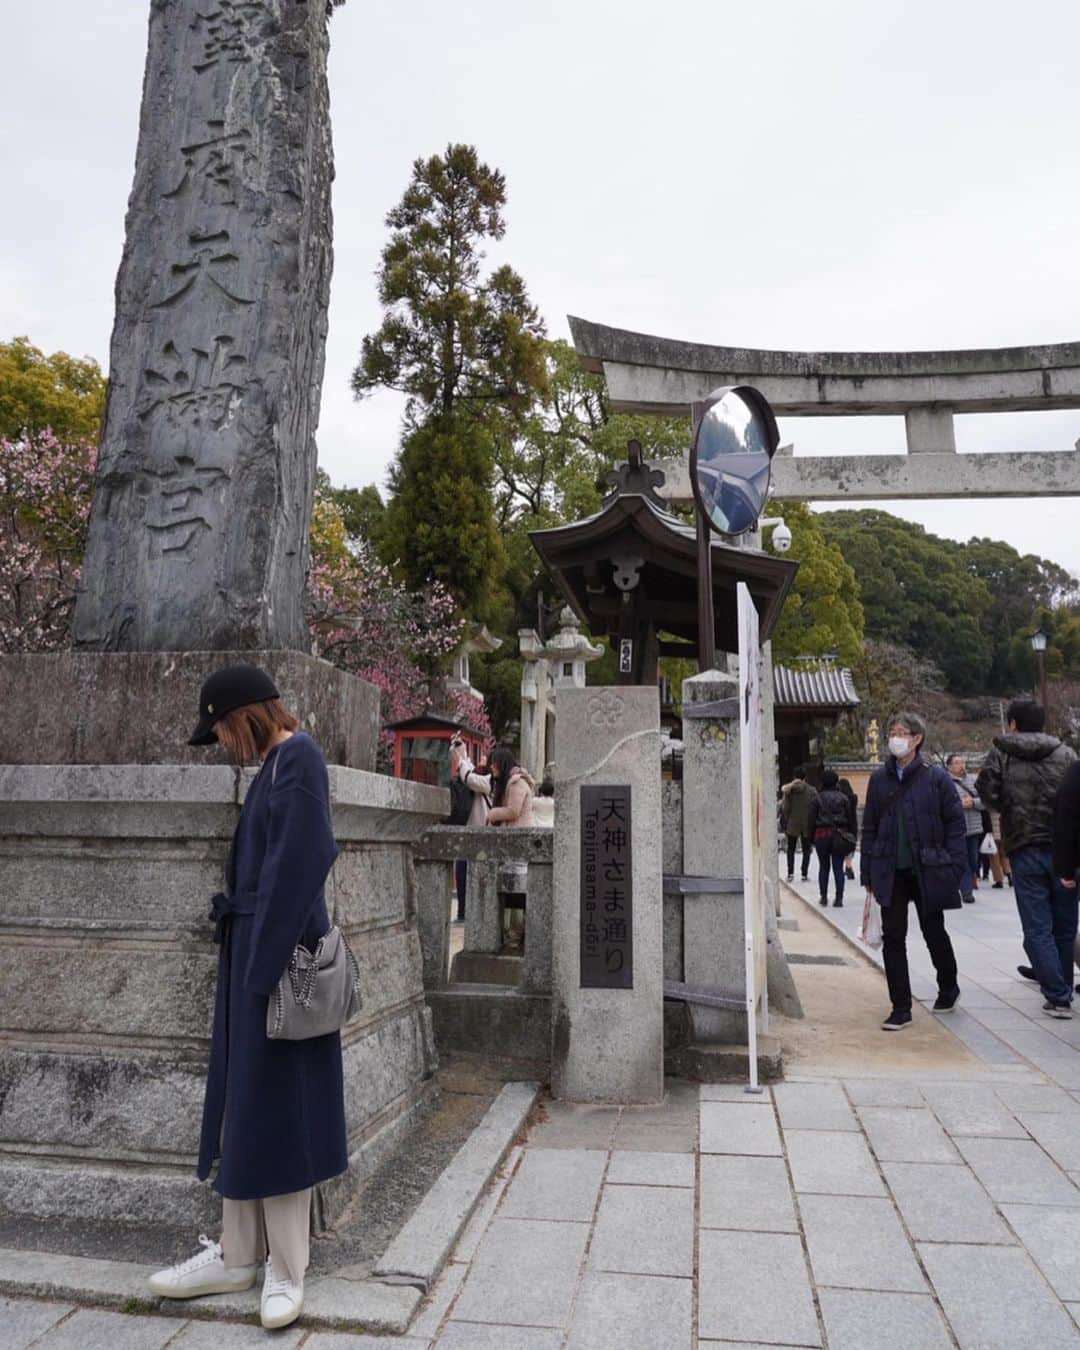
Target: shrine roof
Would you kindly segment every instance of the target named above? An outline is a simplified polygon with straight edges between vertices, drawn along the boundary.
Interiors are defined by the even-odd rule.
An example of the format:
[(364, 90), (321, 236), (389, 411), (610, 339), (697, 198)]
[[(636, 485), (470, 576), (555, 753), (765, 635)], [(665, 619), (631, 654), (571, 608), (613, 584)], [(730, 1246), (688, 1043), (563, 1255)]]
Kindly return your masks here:
[(852, 674), (848, 668), (828, 665), (816, 670), (803, 670), (777, 665), (773, 668), (774, 702), (777, 710), (793, 709), (803, 711), (849, 709), (859, 705), (860, 700), (853, 683)]
[[(615, 558), (640, 559), (637, 603), (645, 605), (656, 628), (693, 643), (697, 643), (697, 545), (695, 528), (663, 508), (645, 482), (629, 489), (626, 482), (598, 513), (572, 524), (530, 532), (530, 540), (576, 612), (594, 634), (617, 635), (623, 594), (614, 582)], [(710, 546), (718, 649), (738, 651), (736, 583), (745, 581), (758, 611), (762, 642), (770, 637), (799, 564), (756, 549), (742, 548), (713, 540)]]

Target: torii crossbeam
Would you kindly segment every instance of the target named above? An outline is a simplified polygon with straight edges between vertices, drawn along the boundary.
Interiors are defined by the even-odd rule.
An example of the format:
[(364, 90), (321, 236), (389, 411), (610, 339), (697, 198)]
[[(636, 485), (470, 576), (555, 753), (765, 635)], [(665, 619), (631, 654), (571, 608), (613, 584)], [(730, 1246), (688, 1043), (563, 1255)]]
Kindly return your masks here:
[[(1080, 343), (944, 352), (830, 352), (766, 351), (688, 343), (599, 325), (571, 316), (568, 324), (583, 368), (603, 374), (614, 409), (623, 412), (682, 415), (719, 385), (750, 384), (761, 390), (779, 416), (905, 415), (907, 454), (895, 455), (796, 456), (781, 449), (773, 461), (773, 485), (777, 498), (815, 501), (1080, 495), (1080, 450), (957, 454), (952, 420), (955, 413), (1080, 409)], [(655, 463), (667, 476), (661, 495), (676, 501), (692, 500), (686, 459)]]

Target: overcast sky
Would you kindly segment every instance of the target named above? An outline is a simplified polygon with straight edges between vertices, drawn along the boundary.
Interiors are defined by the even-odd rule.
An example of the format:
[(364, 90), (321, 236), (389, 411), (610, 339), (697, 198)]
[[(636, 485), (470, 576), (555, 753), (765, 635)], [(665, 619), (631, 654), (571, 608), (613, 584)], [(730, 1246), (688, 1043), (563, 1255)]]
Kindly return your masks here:
[[(1080, 7), (1075, 0), (910, 0), (888, 6), (865, 0), (580, 0), (350, 1), (332, 20), (331, 86), (337, 169), (334, 198), (336, 260), (319, 442), (321, 462), (338, 483), (381, 483), (397, 443), (400, 404), (391, 394), (354, 404), (347, 383), (363, 335), (378, 325), (374, 275), (385, 236), (384, 215), (404, 190), (413, 158), (470, 141), (509, 181), (508, 233), (496, 253), (521, 271), (554, 336), (568, 336), (566, 313), (646, 332), (729, 345), (820, 350), (982, 347), (1080, 340), (1080, 100), (1077, 95)], [(0, 229), (0, 338), (26, 333), (39, 346), (107, 359), (125, 204), (131, 186), (149, 6), (147, 0), (1, 0), (5, 114), (0, 130), (5, 204)], [(987, 533), (1080, 570), (1080, 517), (1076, 500), (884, 504), (956, 539)], [(960, 449), (1064, 449), (1080, 439), (1080, 412), (957, 418)], [(903, 419), (784, 419), (782, 432), (800, 450), (903, 449)]]

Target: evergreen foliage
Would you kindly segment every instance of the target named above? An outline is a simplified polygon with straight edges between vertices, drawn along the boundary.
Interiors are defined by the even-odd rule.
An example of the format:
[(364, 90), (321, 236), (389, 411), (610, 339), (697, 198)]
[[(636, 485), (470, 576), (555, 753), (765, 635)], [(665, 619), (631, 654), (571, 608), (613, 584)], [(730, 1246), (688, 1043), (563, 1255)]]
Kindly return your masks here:
[(16, 337), (6, 343), (0, 342), (0, 436), (12, 439), (23, 436), (33, 437), (49, 430), (62, 442), (98, 440), (107, 383), (96, 361), (90, 358), (77, 359), (60, 350), (47, 357), (25, 337)]
[(352, 390), (358, 399), (378, 388), (392, 388), (408, 395), (407, 417), (413, 426), (436, 415), (445, 421), (464, 411), (476, 415), (524, 411), (544, 381), (543, 324), (520, 276), (505, 263), (484, 276), (482, 242), (504, 237), (506, 190), (504, 175), (481, 162), (474, 147), (452, 143), (444, 154), (414, 161), (412, 177), (400, 203), (387, 214), (391, 237), (384, 249), (378, 278), (380, 302), (385, 311), (381, 327), (363, 340), (360, 359), (352, 375)]
[(392, 560), (407, 586), (417, 589), (436, 579), (449, 589), (463, 613), (475, 619), (487, 619), (505, 571), (505, 550), (494, 521), (491, 492), (491, 442), (483, 425), (473, 419), (440, 417), (416, 427), (406, 438), (390, 476), (391, 493), (382, 526), (380, 545), (383, 557)]
[(817, 515), (804, 503), (777, 503), (777, 509), (792, 532), (792, 545), (789, 556), (799, 562), (799, 569), (773, 636), (773, 658), (780, 665), (801, 656), (821, 656), (833, 652), (842, 664), (855, 665), (862, 655), (864, 619), (855, 572), (836, 543), (827, 539)]

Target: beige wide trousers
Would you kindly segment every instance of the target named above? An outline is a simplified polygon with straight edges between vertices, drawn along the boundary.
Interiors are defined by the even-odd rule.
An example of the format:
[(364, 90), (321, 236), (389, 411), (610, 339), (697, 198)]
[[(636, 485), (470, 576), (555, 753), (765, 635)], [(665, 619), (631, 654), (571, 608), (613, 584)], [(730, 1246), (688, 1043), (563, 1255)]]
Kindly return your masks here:
[(224, 1265), (228, 1268), (252, 1265), (263, 1261), (268, 1251), (272, 1259), (275, 1274), (296, 1283), (303, 1281), (309, 1258), (311, 1187), (301, 1191), (255, 1200), (239, 1200), (223, 1199), (222, 1247)]

